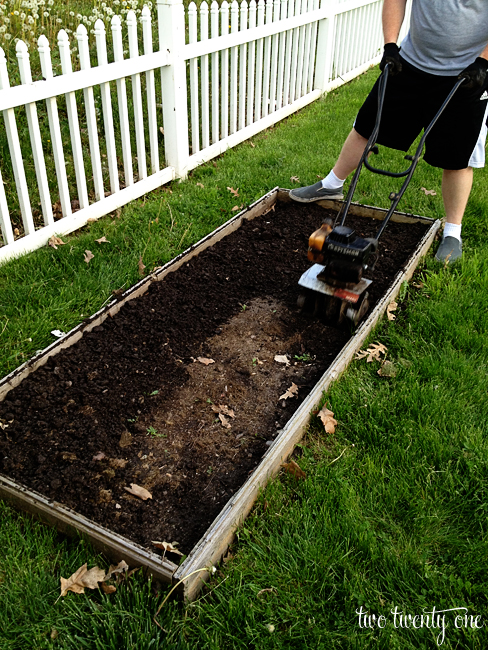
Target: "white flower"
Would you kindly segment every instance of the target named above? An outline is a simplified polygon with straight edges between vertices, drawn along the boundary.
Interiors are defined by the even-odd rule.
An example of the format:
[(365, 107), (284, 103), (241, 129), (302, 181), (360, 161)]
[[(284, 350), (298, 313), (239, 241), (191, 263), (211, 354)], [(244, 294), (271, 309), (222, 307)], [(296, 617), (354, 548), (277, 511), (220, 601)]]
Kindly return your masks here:
[(20, 15), (21, 19), (25, 19), (26, 15), (25, 12), (22, 12)]
[(35, 20), (39, 19), (39, 15), (38, 13), (34, 13), (33, 16), (33, 17)]
[(7, 40), (9, 40), (13, 37), (12, 36), (10, 33), (6, 33), (4, 37), (6, 41)]
[(60, 24), (62, 23), (62, 19), (58, 18), (57, 17), (56, 21), (59, 25)]
[(74, 11), (70, 11), (69, 14), (71, 17), (74, 17), (75, 15)]
[(47, 18), (48, 16), (49, 18), (49, 12), (45, 11), (43, 14), (43, 16)]
[(31, 25), (35, 22), (33, 17), (31, 16), (29, 16), (27, 21), (29, 25)]
[(13, 13), (14, 16), (19, 16), (19, 11), (17, 10), (16, 9)]

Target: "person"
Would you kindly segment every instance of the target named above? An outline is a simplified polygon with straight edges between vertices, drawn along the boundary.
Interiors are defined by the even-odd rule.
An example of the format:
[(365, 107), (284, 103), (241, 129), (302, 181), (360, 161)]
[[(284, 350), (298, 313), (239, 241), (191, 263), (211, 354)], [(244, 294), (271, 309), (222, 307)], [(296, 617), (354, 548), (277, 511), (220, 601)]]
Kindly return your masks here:
[[(406, 152), (422, 130), (428, 125), (459, 78), (464, 77), (464, 81), (426, 139), (424, 160), (430, 165), (442, 169), (442, 192), (446, 221), (442, 240), (435, 256), (438, 261), (451, 263), (462, 256), (461, 223), (472, 186), (473, 167), (484, 167), (488, 109), (488, 0), (412, 0), (410, 28), (399, 49), (397, 42), (405, 14), (407, 0), (384, 0), (382, 19), (385, 43), (380, 68), (382, 72), (388, 62), (388, 79), (380, 129), (376, 143)], [(378, 79), (360, 110), (335, 165), (327, 177), (313, 185), (290, 190), (290, 198), (306, 204), (326, 198), (343, 199), (343, 183), (358, 165), (376, 120)]]

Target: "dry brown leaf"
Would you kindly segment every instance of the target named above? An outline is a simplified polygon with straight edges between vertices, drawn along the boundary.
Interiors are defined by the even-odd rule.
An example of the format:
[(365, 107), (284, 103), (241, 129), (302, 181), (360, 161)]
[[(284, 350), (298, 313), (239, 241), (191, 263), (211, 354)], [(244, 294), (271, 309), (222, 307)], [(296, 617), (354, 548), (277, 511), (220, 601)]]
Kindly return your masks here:
[(232, 208), (231, 211), (235, 211), (240, 210), (243, 208), (243, 204), (240, 206), (237, 205)]
[(287, 389), (285, 393), (279, 397), (279, 401), (280, 400), (284, 399), (285, 400), (289, 398), (290, 397), (295, 397), (298, 391), (298, 387), (293, 381), (291, 387)]
[(125, 459), (111, 458), (109, 461), (110, 466), (114, 468), (125, 468), (129, 460)]
[(164, 135), (164, 131), (163, 127), (159, 127), (159, 129), (162, 135)]
[(231, 409), (230, 409), (225, 405), (221, 405), (215, 406), (217, 405), (212, 405), (212, 410), (216, 413), (221, 413), (232, 418), (236, 417), (235, 416), (235, 412)]
[(99, 453), (94, 456), (93, 455), (93, 460), (96, 461), (98, 461), (104, 459), (106, 456), (104, 452), (99, 452)]
[(89, 570), (87, 570), (87, 565), (86, 563), (81, 567), (68, 579), (60, 578), (61, 584), (61, 596), (64, 597), (69, 590), (75, 593), (84, 593), (84, 588), (95, 589), (98, 587), (98, 583), (103, 581), (105, 577), (105, 573), (103, 570), (96, 566)]
[(231, 187), (227, 187), (227, 188), (233, 195), (233, 196), (237, 197), (239, 196), (238, 192), (239, 188), (235, 189)]
[(291, 460), (287, 463), (283, 463), (282, 466), (288, 473), (294, 476), (298, 479), (305, 479), (306, 475), (305, 473), (294, 460)]
[(293, 177), (290, 177), (290, 181), (293, 182), (299, 183), (300, 181), (299, 177), (295, 176), (291, 176)]
[(279, 363), (283, 363), (287, 365), (285, 366), (290, 366), (290, 362), (287, 356), (288, 355), (275, 355), (274, 360)]
[(204, 188), (204, 185), (202, 183), (198, 182), (197, 184), (196, 182), (196, 186), (203, 188)]
[(111, 242), (107, 240), (105, 236), (102, 237), (96, 240), (95, 241), (100, 244), (103, 243), (109, 243)]
[(266, 588), (262, 589), (257, 593), (257, 597), (258, 597), (265, 593), (276, 593), (276, 589), (273, 587), (271, 588)]
[(317, 415), (321, 420), (324, 426), (325, 431), (330, 434), (333, 434), (338, 423), (334, 418), (334, 413), (328, 409), (324, 406), (317, 414)]
[(205, 365), (209, 365), (215, 363), (214, 359), (208, 358), (199, 357), (198, 356), (197, 361)]
[(436, 196), (436, 192), (433, 190), (428, 190), (424, 187), (422, 187), (419, 189), (425, 193), (425, 195), (429, 195)]
[(254, 143), (250, 141), (250, 145), (252, 148), (256, 148), (255, 147)]
[(420, 283), (412, 283), (415, 288), (420, 289), (424, 287), (424, 283), (422, 282), (418, 282)]
[(144, 270), (146, 267), (143, 262), (142, 257), (142, 255), (141, 254), (138, 263), (138, 268), (139, 274), (140, 276), (144, 275)]
[(164, 550), (166, 552), (170, 552), (175, 553), (181, 556), (185, 555), (184, 554), (176, 548), (176, 542), (171, 543), (162, 541), (163, 542), (157, 541), (152, 541), (151, 543), (157, 548)]
[(365, 350), (361, 350), (356, 353), (355, 359), (361, 359), (367, 357), (367, 363), (371, 362), (374, 360), (381, 360), (381, 354), (386, 354), (387, 348), (385, 345), (379, 343), (377, 344), (372, 344)]
[(85, 249), (84, 260), (87, 264), (89, 264), (90, 260), (94, 258), (94, 254), (90, 251)]
[(219, 414), (218, 416), (220, 420), (223, 427), (229, 429), (231, 428), (231, 425), (227, 419), (224, 414), (220, 413)]
[(14, 228), (14, 235), (15, 237), (19, 237), (20, 235), (20, 230), (18, 228)]
[(397, 367), (391, 361), (385, 360), (377, 372), (378, 376), (390, 378), (396, 377), (397, 373)]
[(397, 303), (393, 301), (388, 306), (386, 312), (387, 310), (387, 317), (389, 321), (392, 321), (396, 319), (396, 315), (392, 313), (397, 309), (398, 305)]
[(66, 243), (62, 241), (62, 239), (53, 235), (48, 241), (49, 246), (54, 247), (52, 248), (57, 249), (57, 246), (62, 245), (66, 245)]
[(116, 586), (114, 585), (110, 585), (103, 583), (102, 582), (101, 587), (103, 592), (108, 595), (116, 592)]
[(117, 564), (119, 565), (111, 565), (107, 574), (105, 577), (104, 581), (106, 581), (110, 579), (113, 575), (123, 574), (123, 573), (128, 571), (129, 567), (127, 563), (123, 560), (122, 560)]
[(124, 488), (126, 491), (142, 499), (143, 500), (152, 499), (152, 495), (149, 491), (142, 487), (137, 485), (138, 484), (131, 483), (131, 488), (125, 487)]
[(226, 564), (232, 560), (234, 556), (228, 551), (226, 555), (223, 558), (223, 563)]

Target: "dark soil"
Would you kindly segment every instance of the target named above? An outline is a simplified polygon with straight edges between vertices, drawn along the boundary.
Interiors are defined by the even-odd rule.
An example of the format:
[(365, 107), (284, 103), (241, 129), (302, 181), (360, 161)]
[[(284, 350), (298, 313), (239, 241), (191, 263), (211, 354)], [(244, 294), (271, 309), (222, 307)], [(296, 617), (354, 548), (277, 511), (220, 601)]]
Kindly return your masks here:
[[(153, 540), (177, 542), (187, 554), (222, 508), (258, 464), (268, 446), (348, 340), (350, 332), (336, 330), (296, 310), (299, 277), (309, 266), (306, 256), (308, 238), (326, 215), (321, 207), (279, 203), (274, 211), (253, 220), (161, 281), (152, 283), (146, 295), (125, 304), (117, 315), (50, 360), (9, 393), (0, 407), (0, 471), (14, 480), (149, 548)], [(373, 307), (403, 266), (426, 230), (425, 224), (390, 224), (384, 234), (370, 292)], [(379, 223), (362, 217), (348, 220), (363, 237), (375, 234)], [(144, 501), (124, 490), (133, 483), (151, 491), (152, 499)], [(297, 396), (282, 398), (293, 382), (298, 388)], [(287, 355), (291, 365), (275, 362), (275, 355)]]

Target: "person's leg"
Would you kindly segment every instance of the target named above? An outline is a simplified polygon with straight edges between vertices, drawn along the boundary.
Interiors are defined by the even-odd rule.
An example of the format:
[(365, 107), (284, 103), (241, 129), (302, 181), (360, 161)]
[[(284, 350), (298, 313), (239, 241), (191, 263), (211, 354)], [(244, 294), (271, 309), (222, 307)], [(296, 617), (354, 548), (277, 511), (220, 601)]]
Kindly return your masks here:
[(473, 170), (471, 166), (460, 170), (443, 170), (442, 189), (442, 193), (446, 217), (446, 221), (443, 238), (436, 254), (436, 260), (443, 262), (453, 262), (461, 257), (462, 253), (461, 226), (462, 220), (472, 186), (473, 174)]
[(358, 165), (367, 143), (367, 139), (362, 136), (353, 128), (349, 134), (343, 146), (338, 159), (333, 169), (334, 173), (339, 179), (344, 180), (356, 169)]
[(452, 224), (461, 225), (462, 220), (467, 203), (471, 190), (473, 178), (473, 170), (471, 166), (466, 168), (458, 170), (443, 170), (442, 187), (442, 193), (446, 216), (446, 222)]

